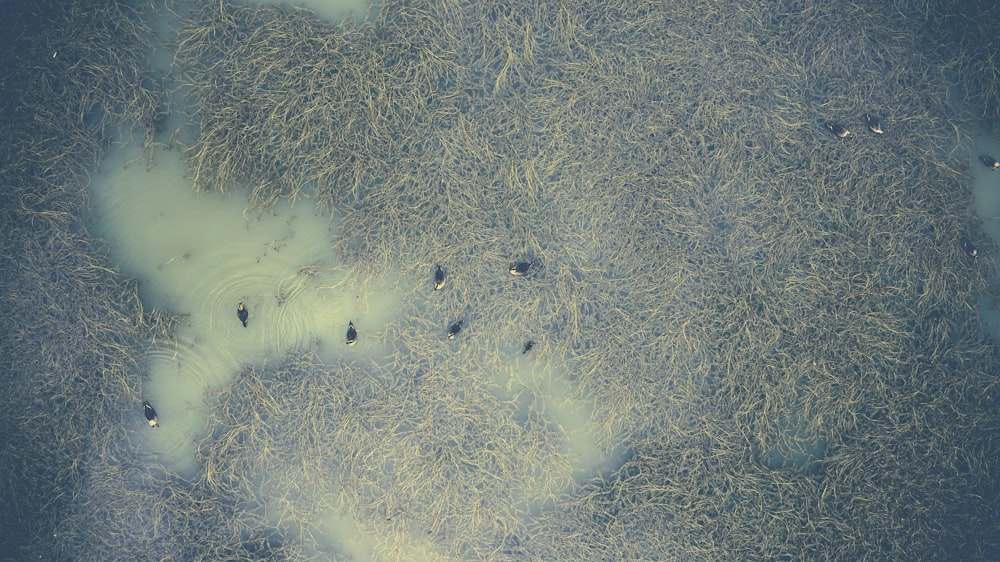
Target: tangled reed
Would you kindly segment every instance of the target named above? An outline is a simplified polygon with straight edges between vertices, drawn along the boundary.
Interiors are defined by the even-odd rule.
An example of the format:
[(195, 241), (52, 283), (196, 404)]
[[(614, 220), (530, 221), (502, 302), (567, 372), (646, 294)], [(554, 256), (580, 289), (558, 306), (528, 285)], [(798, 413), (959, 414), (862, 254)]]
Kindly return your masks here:
[[(173, 46), (177, 76), (192, 104), (197, 133), (185, 146), (196, 189), (246, 192), (252, 207), (305, 198), (340, 218), (344, 235), (333, 242), (358, 287), (398, 273), (405, 296), (401, 316), (381, 336), (394, 344), (391, 357), (371, 364), (325, 364), (300, 351), (270, 369), (250, 366), (214, 398), (197, 483), (151, 469), (129, 446), (127, 410), (139, 399), (138, 359), (146, 342), (171, 334), (166, 313), (143, 311), (134, 287), (111, 270), (79, 221), (84, 198), (78, 179), (94, 164), (114, 127), (139, 124), (150, 141), (167, 109), (161, 89), (140, 62), (149, 34), (139, 14), (110, 1), (99, 14), (65, 11), (57, 67), (39, 75), (33, 125), (51, 133), (29, 136), (15, 123), (5, 171), (5, 290), (4, 357), (12, 358), (4, 395), (28, 400), (25, 409), (4, 408), (12, 475), (35, 495), (3, 498), (10, 511), (30, 512), (30, 552), (175, 556), (179, 559), (327, 559), (347, 555), (316, 540), (331, 505), (376, 538), (375, 556), (387, 560), (421, 547), (449, 559), (989, 559), (1000, 551), (996, 506), (997, 351), (977, 316), (981, 297), (993, 295), (996, 250), (972, 219), (962, 147), (973, 127), (947, 93), (957, 76), (974, 110), (995, 120), (996, 77), (990, 44), (951, 41), (924, 26), (971, 16), (942, 3), (670, 3), (669, 8), (633, 1), (524, 4), (446, 1), (429, 4), (386, 2), (364, 22), (321, 23), (305, 11), (205, 3), (185, 16)], [(517, 371), (516, 361), (566, 366), (576, 397), (594, 400), (598, 447), (626, 444), (623, 466), (573, 479), (564, 434), (527, 394), (505, 399), (496, 381)], [(438, 262), (449, 271), (446, 290), (431, 294), (429, 273)], [(868, 134), (861, 118), (869, 111), (884, 120), (885, 135)], [(533, 260), (532, 274), (515, 280), (505, 269), (519, 259)], [(444, 339), (444, 328), (459, 318), (466, 327), (453, 343)], [(854, 134), (832, 139), (822, 124), (840, 122)], [(981, 248), (975, 259), (962, 252), (963, 240)], [(528, 338), (538, 342), (530, 355), (519, 356)]]

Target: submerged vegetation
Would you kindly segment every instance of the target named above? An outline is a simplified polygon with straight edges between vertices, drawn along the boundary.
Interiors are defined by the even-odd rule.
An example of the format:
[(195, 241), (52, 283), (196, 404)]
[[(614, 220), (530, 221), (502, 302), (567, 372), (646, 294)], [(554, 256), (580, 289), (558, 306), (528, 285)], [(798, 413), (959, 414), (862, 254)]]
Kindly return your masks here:
[[(4, 471), (26, 494), (0, 497), (6, 510), (29, 522), (23, 550), (50, 558), (321, 559), (349, 556), (317, 539), (332, 508), (375, 538), (375, 557), (390, 560), (421, 549), (452, 559), (762, 559), (990, 558), (1000, 552), (996, 481), (997, 349), (977, 314), (997, 275), (995, 250), (973, 219), (963, 146), (973, 129), (949, 97), (948, 75), (966, 75), (987, 61), (968, 44), (934, 45), (925, 22), (948, 17), (942, 7), (806, 2), (708, 3), (697, 2), (444, 2), (385, 2), (363, 22), (323, 23), (304, 10), (204, 4), (183, 15), (173, 44), (175, 78), (192, 104), (193, 136), (179, 135), (196, 189), (246, 192), (251, 206), (266, 207), (282, 199), (307, 199), (340, 218), (344, 237), (332, 241), (359, 288), (398, 271), (406, 296), (401, 318), (383, 333), (394, 354), (375, 364), (323, 364), (307, 350), (290, 352), (281, 366), (248, 366), (217, 397), (200, 447), (201, 477), (190, 483), (137, 456), (129, 439), (141, 422), (141, 353), (171, 336), (172, 321), (164, 311), (143, 311), (135, 283), (121, 279), (83, 226), (84, 178), (117, 128), (140, 127), (150, 148), (168, 109), (163, 86), (143, 62), (154, 38), (143, 13), (113, 2), (61, 12), (52, 31), (32, 46), (30, 121), (10, 124), (12, 143), (4, 156), (3, 355), (13, 376), (3, 379)], [(599, 449), (627, 448), (621, 467), (573, 478), (565, 434), (526, 393), (507, 398), (496, 385), (519, 362), (566, 366), (576, 397), (592, 400)], [(988, 118), (995, 109), (996, 78), (984, 73), (961, 84)], [(448, 270), (447, 286), (432, 292), (436, 263)], [(877, 115), (885, 134), (868, 132), (865, 114)], [(526, 276), (510, 276), (511, 263), (532, 263)], [(840, 123), (852, 134), (838, 139), (824, 125)], [(460, 319), (463, 331), (449, 342), (445, 329)], [(981, 249), (976, 258), (962, 250), (968, 239)]]
[[(170, 321), (162, 312), (144, 310), (134, 281), (126, 280), (108, 266), (108, 260), (82, 224), (87, 198), (83, 183), (99, 159), (112, 131), (123, 123), (154, 126), (163, 111), (162, 92), (141, 65), (150, 31), (136, 10), (117, 2), (74, 3), (44, 1), (22, 6), (8, 5), (9, 31), (4, 40), (3, 145), (0, 154), (0, 222), (4, 230), (0, 242), (0, 315), (3, 319), (0, 346), (4, 374), (0, 379), (0, 442), (3, 479), (0, 558), (4, 560), (64, 560), (93, 552), (96, 559), (101, 551), (93, 541), (69, 542), (55, 528), (73, 510), (104, 508), (95, 504), (75, 505), (82, 491), (101, 476), (91, 469), (110, 444), (125, 440), (129, 415), (140, 394), (139, 362), (144, 344), (170, 334)], [(115, 529), (132, 515), (122, 512), (98, 533), (111, 539), (130, 532), (132, 525)]]

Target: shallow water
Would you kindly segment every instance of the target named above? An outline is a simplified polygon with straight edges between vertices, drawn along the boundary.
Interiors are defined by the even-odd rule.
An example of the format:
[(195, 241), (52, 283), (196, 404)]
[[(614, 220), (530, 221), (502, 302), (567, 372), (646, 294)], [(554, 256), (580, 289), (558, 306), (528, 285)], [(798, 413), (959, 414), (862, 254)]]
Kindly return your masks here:
[[(416, 482), (447, 480), (422, 465), (426, 451), (464, 450), (454, 457), (468, 464), (454, 470), (476, 489), (453, 494), (463, 506), (497, 499), (516, 506), (507, 513), (527, 520), (525, 528), (570, 535), (569, 545), (594, 528), (597, 541), (608, 540), (604, 510), (569, 530), (545, 517), (574, 507), (572, 492), (582, 483), (614, 490), (614, 480), (637, 472), (639, 463), (616, 475), (630, 451), (630, 442), (608, 444), (611, 425), (594, 413), (608, 406), (581, 388), (571, 367), (542, 348), (522, 356), (518, 340), (474, 346), (478, 326), (474, 310), (466, 311), (467, 329), (455, 342), (444, 339), (445, 321), (411, 318), (433, 308), (408, 301), (424, 285), (426, 298), (452, 297), (460, 279), (458, 270), (443, 293), (429, 293), (430, 268), (421, 279), (403, 278), (389, 267), (374, 283), (359, 284), (349, 271), (354, 265), (330, 250), (342, 235), (337, 217), (319, 216), (308, 201), (279, 205), (265, 212), (248, 211), (243, 194), (194, 193), (178, 153), (158, 151), (151, 169), (134, 145), (112, 148), (92, 184), (91, 230), (105, 238), (124, 277), (138, 278), (145, 307), (160, 306), (180, 318), (172, 341), (148, 351), (141, 370), (142, 396), (158, 408), (161, 430), (146, 429), (141, 406), (124, 401), (129, 413), (129, 438), (118, 443), (129, 451), (139, 448), (139, 463), (129, 456), (129, 470), (162, 475), (161, 465), (195, 482), (204, 473), (196, 452), (214, 406), (214, 397), (250, 365), (255, 373), (239, 381), (267, 380), (268, 372), (290, 350), (310, 350), (331, 369), (320, 382), (340, 381), (353, 402), (336, 422), (349, 424), (371, 412), (386, 414), (397, 402), (387, 400), (425, 383), (416, 380), (440, 365), (422, 366), (442, 358), (446, 366), (427, 375), (439, 385), (416, 400), (408, 395), (399, 404), (437, 407), (439, 425), (422, 434), (416, 431), (422, 408), (396, 408), (405, 415), (383, 415), (399, 425), (358, 424), (350, 434), (349, 447), (317, 447), (300, 455), (283, 453), (291, 464), (311, 455), (324, 461), (285, 466), (284, 457), (274, 464), (246, 468), (257, 460), (253, 454), (229, 454), (243, 462), (254, 502), (226, 498), (240, 515), (238, 522), (301, 544), (310, 553), (334, 553), (356, 559), (439, 560), (456, 530), (483, 527), (465, 526), (466, 510), (439, 511), (444, 522), (424, 519), (426, 493), (400, 493), (393, 497), (417, 501), (384, 502), (382, 513), (351, 502), (376, 504), (371, 495), (337, 496), (343, 482), (371, 477), (374, 495), (389, 488), (373, 485), (405, 481), (386, 475), (406, 453)], [(792, 417), (782, 428), (782, 444), (762, 454), (765, 469), (793, 468), (817, 475), (828, 442), (805, 431), (809, 420)], [(992, 237), (1000, 240), (1000, 173), (986, 170), (975, 157), (984, 152), (1000, 158), (999, 143), (982, 137), (976, 147), (960, 147), (975, 177), (976, 209)], [(484, 435), (510, 445), (524, 471), (503, 483), (497, 472), (468, 462)], [(425, 345), (412, 372), (390, 372), (392, 364), (410, 365), (394, 335), (405, 334), (407, 344)], [(627, 492), (598, 508), (634, 507), (632, 491), (662, 489), (640, 485), (646, 476), (618, 489)], [(313, 394), (301, 394), (284, 402), (284, 419), (292, 419), (303, 402), (331, 407)], [(338, 474), (337, 461), (352, 454), (370, 461), (356, 474)], [(637, 517), (626, 530), (629, 544), (654, 510), (626, 514)], [(267, 418), (268, 438), (279, 440), (298, 431), (282, 431), (278, 417)], [(497, 543), (504, 554), (526, 534), (513, 529)], [(90, 485), (113, 472), (95, 455)], [(358, 346), (343, 345), (348, 320), (360, 330)], [(492, 345), (505, 348), (494, 361), (469, 356)], [(245, 302), (252, 316), (246, 329), (238, 323), (236, 303)], [(405, 529), (377, 542), (366, 529)], [(961, 234), (987, 247), (987, 236), (972, 227)], [(655, 496), (652, 500), (670, 516), (686, 515)], [(982, 313), (1000, 327), (1000, 314), (984, 301)], [(510, 422), (511, 434), (492, 434), (494, 421)], [(229, 402), (238, 419), (252, 400)], [(476, 418), (471, 431), (461, 432), (462, 415)], [(105, 501), (93, 499), (79, 511), (103, 508)], [(485, 397), (489, 407), (465, 410), (465, 406)], [(391, 379), (388, 393), (365, 392)], [(646, 465), (662, 450), (645, 446)], [(129, 485), (146, 492), (150, 481), (134, 480)], [(224, 488), (210, 485), (196, 490), (211, 495)], [(669, 536), (669, 526), (655, 529), (649, 536)], [(671, 419), (669, 404), (654, 414)], [(170, 65), (170, 53), (159, 53), (158, 62)], [(130, 522), (146, 520), (126, 508)], [(390, 261), (406, 264), (410, 256), (393, 256)], [(516, 523), (506, 519), (498, 524), (510, 530)], [(356, 366), (355, 378), (339, 377)], [(689, 518), (704, 522), (705, 510)], [(717, 529), (729, 523), (723, 515)]]
[[(166, 465), (190, 477), (194, 475), (194, 439), (202, 434), (207, 407), (206, 396), (230, 381), (243, 365), (277, 360), (285, 351), (319, 345), (338, 352), (363, 356), (369, 347), (363, 344), (350, 349), (341, 345), (349, 318), (365, 331), (391, 319), (399, 301), (393, 290), (377, 291), (361, 299), (352, 286), (338, 285), (343, 277), (329, 243), (337, 226), (304, 204), (293, 207), (283, 203), (264, 213), (247, 212), (242, 197), (193, 192), (175, 152), (159, 153), (155, 167), (148, 171), (143, 160), (136, 160), (136, 147), (124, 147), (110, 154), (92, 183), (93, 231), (110, 241), (113, 256), (124, 274), (140, 279), (140, 292), (146, 307), (162, 307), (181, 318), (176, 334), (176, 345), (153, 350), (147, 358), (144, 397), (155, 405), (162, 430), (150, 435), (147, 447)], [(246, 329), (241, 325), (235, 310), (242, 301), (251, 313)]]
[(242, 5), (261, 5), (292, 6), (304, 8), (310, 10), (322, 19), (331, 22), (337, 22), (353, 14), (357, 18), (363, 18), (372, 3), (365, 0), (296, 0), (292, 1), (270, 0), (234, 0), (233, 4)]
[[(974, 177), (972, 187), (975, 198), (975, 211), (982, 222), (983, 232), (995, 242), (1000, 244), (1000, 171), (987, 169), (979, 160), (978, 155), (989, 155), (996, 159), (1000, 159), (1000, 140), (984, 135), (975, 138), (975, 143), (971, 150), (970, 166)], [(989, 327), (996, 342), (1000, 342), (1000, 309), (995, 302), (984, 301), (980, 304), (980, 313)], [(970, 235), (971, 240), (975, 245), (975, 238)], [(978, 232), (974, 235), (984, 235)]]
[[(318, 215), (310, 203), (280, 204), (266, 212), (248, 211), (241, 195), (193, 192), (177, 152), (160, 152), (150, 169), (134, 145), (113, 149), (92, 181), (92, 231), (106, 239), (123, 274), (137, 278), (145, 307), (161, 307), (181, 317), (175, 333), (176, 344), (157, 347), (147, 354), (142, 397), (155, 405), (161, 429), (142, 433), (141, 452), (145, 461), (163, 465), (193, 481), (202, 469), (195, 454), (216, 394), (247, 364), (260, 367), (279, 362), (285, 351), (313, 349), (329, 365), (344, 360), (379, 362), (394, 346), (378, 337), (390, 322), (399, 321), (402, 293), (393, 275), (362, 289), (345, 282), (347, 267), (331, 249), (332, 240), (339, 235), (336, 221)], [(539, 481), (519, 483), (531, 513), (551, 506), (551, 498), (567, 493), (572, 483), (586, 480), (598, 472), (607, 473), (620, 463), (624, 445), (606, 455), (598, 447), (592, 422), (593, 399), (572, 390), (566, 367), (554, 361), (537, 362), (532, 352), (506, 366), (497, 364), (495, 393), (502, 399), (518, 398), (522, 416), (535, 415), (564, 440), (563, 452), (568, 455), (569, 473), (545, 464), (552, 461), (539, 454)], [(317, 549), (350, 553), (358, 561), (372, 558), (372, 547), (348, 514), (329, 506), (315, 521)], [(410, 538), (401, 538), (395, 546), (412, 559), (435, 559)], [(359, 330), (358, 345), (345, 346), (345, 334), (349, 319)], [(244, 302), (251, 315), (245, 329), (235, 314), (239, 302)], [(274, 505), (277, 520), (287, 506)]]

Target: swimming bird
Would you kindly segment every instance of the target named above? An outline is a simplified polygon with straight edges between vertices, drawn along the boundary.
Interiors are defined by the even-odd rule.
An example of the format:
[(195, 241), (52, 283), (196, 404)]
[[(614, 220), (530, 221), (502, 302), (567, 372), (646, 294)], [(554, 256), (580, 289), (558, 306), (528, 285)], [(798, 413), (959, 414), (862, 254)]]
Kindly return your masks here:
[(347, 335), (346, 343), (348, 346), (352, 346), (356, 343), (357, 339), (357, 332), (353, 324), (353, 322), (349, 321), (349, 325), (348, 327), (346, 337)]
[(834, 137), (840, 139), (848, 137), (852, 133), (847, 129), (838, 123), (830, 122), (826, 122), (825, 127), (832, 133)]
[(158, 418), (155, 410), (148, 401), (144, 401), (143, 404), (144, 409), (144, 413), (150, 427), (154, 428), (158, 428)]
[(522, 354), (526, 354), (529, 351), (534, 347), (535, 343), (533, 340), (528, 340), (525, 344), (522, 351)]
[(459, 320), (454, 323), (450, 325), (448, 329), (447, 334), (448, 339), (454, 339), (461, 330), (463, 325), (463, 320)]
[(440, 265), (437, 265), (434, 275), (434, 291), (437, 291), (444, 287), (445, 281), (445, 274), (443, 270)]
[(247, 309), (242, 302), (239, 302), (237, 310), (237, 315), (243, 326), (246, 328), (249, 316), (248, 310)]
[(879, 118), (867, 112), (865, 116), (865, 121), (870, 131), (876, 134), (883, 134), (884, 132), (881, 122)]
[(516, 276), (523, 276), (527, 273), (533, 263), (529, 261), (523, 261), (513, 264), (509, 269), (509, 274)]
[(966, 253), (971, 257), (976, 257), (978, 254), (978, 250), (970, 241), (962, 239), (961, 242), (961, 246)]
[(993, 170), (1000, 170), (1000, 162), (987, 155), (980, 155), (979, 158), (984, 165), (989, 168)]

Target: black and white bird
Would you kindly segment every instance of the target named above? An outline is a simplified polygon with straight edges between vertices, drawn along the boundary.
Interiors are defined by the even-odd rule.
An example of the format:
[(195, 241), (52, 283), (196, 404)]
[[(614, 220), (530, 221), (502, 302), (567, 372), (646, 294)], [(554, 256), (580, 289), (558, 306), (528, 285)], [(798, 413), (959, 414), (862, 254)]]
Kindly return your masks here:
[(527, 261), (522, 261), (514, 264), (510, 266), (509, 271), (510, 274), (516, 276), (522, 276), (526, 275), (530, 268), (533, 262)]
[(968, 256), (973, 257), (978, 257), (978, 251), (977, 247), (967, 240), (962, 239), (960, 243), (963, 250)]
[(835, 138), (842, 139), (847, 137), (851, 135), (850, 131), (839, 123), (830, 122), (826, 122), (825, 127), (832, 133)]
[(148, 401), (143, 401), (144, 412), (145, 416), (150, 427), (154, 428), (158, 428), (158, 420), (157, 413)]
[(346, 343), (348, 346), (352, 346), (356, 343), (357, 339), (357, 331), (354, 326), (350, 320), (346, 335)]
[(241, 301), (237, 308), (237, 315), (243, 326), (246, 328), (248, 323), (249, 313), (247, 309)]
[(441, 266), (437, 264), (434, 274), (434, 292), (442, 289), (445, 284), (445, 273)]
[(879, 134), (884, 134), (884, 130), (882, 126), (881, 121), (878, 117), (870, 113), (866, 113), (865, 117), (865, 121), (867, 126), (872, 133)]

